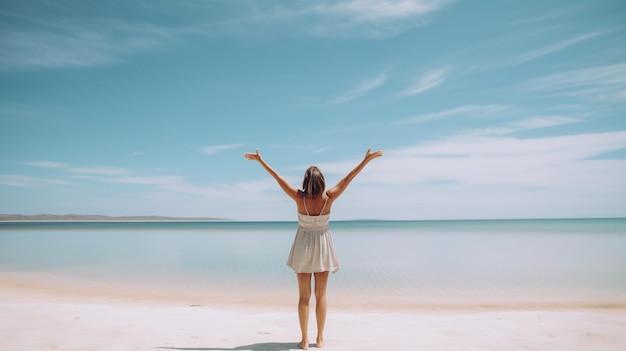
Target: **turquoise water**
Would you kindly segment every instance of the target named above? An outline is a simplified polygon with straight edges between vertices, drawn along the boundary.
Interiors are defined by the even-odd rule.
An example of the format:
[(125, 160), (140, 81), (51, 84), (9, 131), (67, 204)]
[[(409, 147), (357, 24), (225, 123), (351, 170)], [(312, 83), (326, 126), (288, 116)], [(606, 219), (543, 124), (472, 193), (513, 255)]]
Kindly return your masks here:
[[(331, 277), (329, 289), (338, 294), (358, 296), (363, 300), (418, 301), (475, 296), (566, 299), (597, 298), (626, 299), (626, 219), (575, 219), (567, 220), (439, 221), (352, 221), (330, 223), (332, 234), (343, 268)], [(258, 294), (272, 294), (278, 291), (296, 292), (295, 276), (285, 264), (297, 224), (288, 222), (122, 223), (6, 223), (0, 223), (0, 273), (22, 274), (43, 273), (80, 282), (105, 282), (158, 288), (165, 287), (211, 294), (235, 294), (252, 290)]]

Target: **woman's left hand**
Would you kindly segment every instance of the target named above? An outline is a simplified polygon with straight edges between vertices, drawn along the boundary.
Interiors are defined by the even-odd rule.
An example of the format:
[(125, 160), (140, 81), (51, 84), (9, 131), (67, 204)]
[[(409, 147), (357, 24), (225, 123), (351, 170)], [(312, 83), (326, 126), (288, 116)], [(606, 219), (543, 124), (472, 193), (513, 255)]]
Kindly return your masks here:
[(249, 160), (259, 161), (261, 160), (261, 156), (257, 148), (255, 152), (256, 153), (244, 153), (244, 157)]

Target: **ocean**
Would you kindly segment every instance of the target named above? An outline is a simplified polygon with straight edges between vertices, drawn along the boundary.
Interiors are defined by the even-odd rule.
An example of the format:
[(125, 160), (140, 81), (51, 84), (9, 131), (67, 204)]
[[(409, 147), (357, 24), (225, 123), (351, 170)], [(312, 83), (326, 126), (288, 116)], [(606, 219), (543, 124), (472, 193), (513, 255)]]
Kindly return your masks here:
[[(526, 304), (536, 303), (597, 305), (626, 303), (626, 219), (543, 219), (535, 220), (385, 221), (331, 221), (331, 230), (341, 263), (340, 271), (331, 275), (328, 288), (329, 301), (354, 306), (420, 306), (461, 303), (485, 306), (504, 302)], [(18, 223), (0, 222), (0, 274), (27, 279), (40, 279), (78, 289), (92, 288), (110, 292), (109, 286), (147, 291), (159, 291), (172, 296), (192, 296), (195, 302), (264, 301), (277, 304), (291, 304), (298, 300), (295, 274), (285, 264), (297, 226), (296, 222), (116, 222)]]

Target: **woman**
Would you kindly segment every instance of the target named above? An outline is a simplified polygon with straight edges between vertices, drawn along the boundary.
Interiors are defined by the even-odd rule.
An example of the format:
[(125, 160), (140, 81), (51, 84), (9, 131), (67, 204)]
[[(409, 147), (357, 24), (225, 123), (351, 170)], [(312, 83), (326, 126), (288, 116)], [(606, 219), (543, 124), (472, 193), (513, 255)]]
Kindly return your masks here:
[(368, 149), (364, 159), (344, 178), (334, 187), (326, 191), (324, 177), (320, 170), (314, 166), (309, 167), (304, 176), (302, 190), (296, 188), (290, 184), (263, 160), (257, 149), (255, 153), (245, 153), (244, 157), (250, 160), (258, 161), (263, 167), (278, 183), (284, 192), (296, 202), (299, 226), (289, 255), (287, 265), (297, 273), (299, 292), (298, 312), (302, 338), (299, 347), (303, 349), (309, 349), (308, 334), (309, 301), (311, 294), (311, 276), (315, 279), (316, 316), (318, 333), (316, 343), (317, 348), (323, 347), (323, 334), (327, 308), (325, 295), (329, 272), (336, 272), (340, 267), (328, 226), (331, 209), (334, 202), (344, 191), (350, 183), (370, 161), (383, 155), (383, 151), (377, 151), (373, 153)]

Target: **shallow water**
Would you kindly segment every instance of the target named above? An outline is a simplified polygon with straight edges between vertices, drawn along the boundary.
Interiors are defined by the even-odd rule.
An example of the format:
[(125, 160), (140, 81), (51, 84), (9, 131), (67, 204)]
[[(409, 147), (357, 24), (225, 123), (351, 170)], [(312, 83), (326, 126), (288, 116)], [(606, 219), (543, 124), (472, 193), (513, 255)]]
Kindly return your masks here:
[[(424, 301), (479, 296), (537, 299), (626, 299), (626, 219), (576, 219), (569, 220), (447, 221), (412, 221), (408, 222), (356, 221), (331, 223), (331, 231), (343, 268), (331, 277), (329, 291), (377, 301)], [(183, 290), (219, 294), (296, 292), (295, 276), (285, 264), (297, 224), (284, 222), (210, 222), (206, 223), (0, 223), (0, 273), (25, 274), (40, 273), (86, 283), (97, 282)]]

